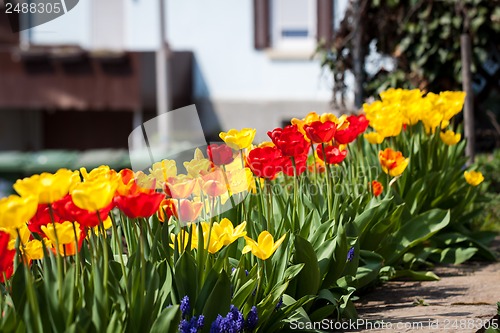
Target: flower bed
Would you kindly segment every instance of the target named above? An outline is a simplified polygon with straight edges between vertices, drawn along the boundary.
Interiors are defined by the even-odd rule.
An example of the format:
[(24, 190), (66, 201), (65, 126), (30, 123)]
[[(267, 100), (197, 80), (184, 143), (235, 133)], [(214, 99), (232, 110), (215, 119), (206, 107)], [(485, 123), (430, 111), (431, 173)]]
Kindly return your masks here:
[(470, 223), (480, 210), (482, 174), (474, 170), (463, 171), (465, 142), (452, 129), (452, 118), (462, 109), (464, 94), (459, 92), (423, 95), (419, 90), (390, 90), (381, 95), (381, 100), (364, 106), (365, 115), (352, 116), (310, 113), (305, 119), (292, 119), (292, 125), (268, 132), (271, 141), (252, 146), (255, 130), (245, 129), (221, 133), (222, 144), (208, 145), (206, 154), (196, 149), (193, 159), (180, 165), (168, 159), (155, 163), (147, 173), (125, 169), (118, 172), (104, 165), (91, 171), (62, 169), (53, 174), (44, 173), (17, 181), (13, 187), (19, 195), (0, 199), (0, 267), (2, 287), (0, 331), (5, 332), (83, 331), (222, 332), (275, 332), (296, 321), (309, 322), (355, 318), (354, 293), (377, 281), (406, 276), (415, 279), (438, 279), (428, 268), (437, 262), (461, 263), (475, 255), (495, 259), (484, 243), (487, 235), (475, 232)]

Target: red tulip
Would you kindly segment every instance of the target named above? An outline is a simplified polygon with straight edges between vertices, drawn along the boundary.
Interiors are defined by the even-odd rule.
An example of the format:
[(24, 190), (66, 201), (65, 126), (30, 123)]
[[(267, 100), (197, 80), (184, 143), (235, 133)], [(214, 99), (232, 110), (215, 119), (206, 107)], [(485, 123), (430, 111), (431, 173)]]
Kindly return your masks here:
[(352, 119), (356, 118), (358, 131), (358, 135), (364, 132), (365, 132), (369, 125), (369, 121), (367, 119), (365, 115), (360, 115), (356, 117), (354, 116), (352, 116), (348, 117), (348, 121), (352, 122)]
[(215, 144), (211, 144), (207, 146), (207, 153), (209, 157), (209, 158), (216, 166), (224, 165), (228, 164), (232, 162), (234, 158), (233, 155), (233, 151), (230, 147), (225, 144), (221, 144), (219, 145)]
[(275, 145), (282, 151), (283, 155), (288, 156), (296, 156), (300, 155), (307, 154), (309, 148), (309, 144), (305, 139), (303, 134), (299, 132), (296, 125), (290, 125), (283, 128), (277, 128), (267, 133), (272, 140)]
[(369, 122), (364, 115), (354, 116), (356, 115), (352, 115), (347, 118), (349, 124), (348, 128), (341, 130), (337, 130), (335, 134), (335, 139), (337, 143), (342, 144), (347, 144), (355, 140), (359, 134), (363, 133), (367, 129)]
[(347, 144), (354, 141), (357, 138), (358, 134), (357, 128), (356, 128), (349, 126), (349, 127), (343, 130), (337, 130), (336, 134), (335, 135), (335, 141), (340, 144)]
[(165, 197), (164, 193), (159, 193), (153, 192), (149, 193), (139, 192), (138, 193), (122, 196), (118, 196), (113, 199), (116, 205), (124, 214), (130, 218), (136, 218), (140, 217), (145, 218), (149, 217), (156, 213), (162, 201)]
[(114, 202), (110, 203), (107, 207), (101, 209), (97, 212), (93, 212), (77, 207), (73, 202), (70, 195), (66, 195), (63, 199), (57, 201), (52, 204), (53, 209), (55, 213), (59, 217), (60, 221), (78, 222), (81, 227), (86, 227), (90, 228), (99, 225), (99, 220), (104, 221), (108, 216), (110, 210), (114, 207)]
[(337, 126), (334, 122), (330, 121), (323, 122), (319, 121), (315, 121), (308, 125), (304, 125), (304, 129), (308, 137), (312, 142), (317, 143), (326, 143), (331, 141), (334, 137), (336, 130), (336, 126)]
[(300, 175), (307, 170), (307, 155), (303, 154), (305, 155), (301, 155), (293, 157), (295, 161), (295, 167), (293, 165), (292, 159), (293, 158), (289, 157), (284, 158), (283, 167), (283, 171), (286, 175), (290, 176), (294, 176), (295, 174), (295, 169), (296, 168), (297, 175)]
[(321, 145), (320, 144), (317, 148), (317, 154), (320, 159), (324, 161), (329, 164), (339, 164), (346, 158), (347, 154), (347, 150), (341, 150), (336, 146), (325, 146), (324, 151), (325, 156), (326, 154), (326, 161), (325, 161), (325, 157), (323, 154), (323, 150)]
[(7, 279), (9, 279), (13, 272), (13, 262), (16, 251), (8, 249), (8, 245), (10, 240), (10, 234), (0, 230), (0, 283), (4, 283), (4, 274)]
[(259, 147), (250, 151), (247, 158), (247, 163), (250, 169), (251, 169), (255, 176), (268, 179), (274, 179), (279, 172), (282, 171), (283, 156), (281, 151), (276, 147)]
[[(28, 223), (28, 229), (32, 232), (42, 234), (41, 226), (46, 225), (53, 222), (61, 222), (60, 216), (53, 211), (52, 218), (49, 209), (49, 204), (39, 204), (37, 211)], [(54, 221), (51, 221), (53, 217)]]

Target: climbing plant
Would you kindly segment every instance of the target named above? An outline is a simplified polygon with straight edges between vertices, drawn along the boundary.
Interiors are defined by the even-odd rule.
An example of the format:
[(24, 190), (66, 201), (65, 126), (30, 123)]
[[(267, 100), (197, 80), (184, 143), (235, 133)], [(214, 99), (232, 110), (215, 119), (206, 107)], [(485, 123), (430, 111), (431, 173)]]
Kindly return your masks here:
[[(339, 28), (335, 32), (335, 36), (332, 44), (322, 44), (317, 48), (322, 57), (322, 66), (332, 72), (335, 82), (333, 90), (335, 104), (342, 104), (346, 88), (346, 72), (352, 72), (355, 66), (356, 34), (362, 33), (360, 47), (363, 72), (363, 90), (365, 96), (374, 95), (390, 86), (395, 87), (424, 89), (428, 91), (453, 90), (461, 89), (461, 65), (460, 36), (464, 31), (471, 35), (473, 64), (472, 74), (487, 70), (483, 67), (493, 60), (493, 65), (498, 62), (500, 23), (500, 0), (351, 0)], [(367, 58), (371, 48), (383, 56), (392, 58), (393, 68), (388, 68), (387, 62), (382, 62), (374, 72), (367, 71)], [(492, 54), (498, 57), (491, 60)]]

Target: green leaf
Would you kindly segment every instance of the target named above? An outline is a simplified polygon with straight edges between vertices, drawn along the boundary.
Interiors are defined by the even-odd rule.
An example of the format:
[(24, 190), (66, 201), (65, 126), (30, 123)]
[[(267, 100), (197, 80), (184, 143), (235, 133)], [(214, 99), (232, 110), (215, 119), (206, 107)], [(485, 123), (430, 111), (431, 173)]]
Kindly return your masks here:
[(198, 291), (198, 279), (196, 278), (198, 274), (195, 260), (190, 253), (186, 251), (180, 257), (175, 266), (175, 273), (174, 277), (175, 285), (177, 289), (178, 293), (178, 298), (180, 299), (186, 295), (189, 296), (191, 302), (194, 304), (196, 303)]
[(395, 275), (394, 278), (408, 277), (412, 279), (412, 280), (423, 281), (435, 281), (440, 279), (437, 275), (432, 272), (428, 271), (428, 272), (415, 271), (411, 270), (398, 270)]
[(358, 288), (364, 287), (377, 279), (379, 274), (380, 269), (382, 268), (384, 259), (378, 254), (374, 252), (370, 251), (360, 250), (360, 262), (366, 263), (362, 266), (358, 267), (356, 277)]
[[(216, 318), (218, 314), (226, 314), (229, 310), (231, 302), (231, 284), (228, 276), (225, 271), (222, 271), (219, 276), (219, 278), (212, 291), (206, 301), (205, 305), (203, 309), (203, 314), (205, 318), (206, 323), (212, 323)], [(203, 329), (203, 332), (210, 332), (210, 324), (206, 324)]]
[(246, 301), (248, 298), (256, 288), (258, 281), (259, 280), (254, 279), (250, 279), (252, 280), (247, 281), (241, 288), (237, 290), (233, 297), (232, 302), (233, 305), (240, 309), (244, 306)]
[(447, 226), (450, 220), (450, 215), (449, 211), (445, 211), (438, 209), (433, 209), (419, 215), (408, 221), (398, 230), (389, 236), (387, 240), (381, 244), (377, 251), (379, 253), (385, 258), (385, 265), (392, 265), (403, 256), (406, 251), (431, 237), (440, 230)]
[(295, 298), (300, 298), (306, 295), (315, 295), (319, 289), (320, 283), (320, 271), (316, 254), (311, 244), (305, 239), (299, 236), (295, 237), (295, 245), (296, 251), (293, 260), (296, 265), (302, 263), (305, 265), (296, 278), (298, 282), (296, 291)]
[(448, 248), (444, 249), (441, 253), (440, 262), (445, 263), (456, 264), (460, 264), (468, 260), (473, 257), (475, 253), (477, 253), (478, 249), (473, 247), (464, 248), (458, 247), (460, 248)]
[(178, 328), (180, 321), (181, 317), (181, 313), (179, 305), (175, 305), (165, 309), (159, 314), (157, 318), (152, 325), (150, 332), (153, 333), (174, 333), (178, 332)]

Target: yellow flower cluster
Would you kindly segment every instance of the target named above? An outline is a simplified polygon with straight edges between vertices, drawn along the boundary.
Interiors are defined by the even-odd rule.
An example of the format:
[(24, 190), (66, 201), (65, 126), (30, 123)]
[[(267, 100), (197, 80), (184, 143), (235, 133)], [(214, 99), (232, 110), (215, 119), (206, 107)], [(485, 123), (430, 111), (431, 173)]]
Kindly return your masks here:
[[(214, 254), (221, 250), (223, 246), (227, 246), (244, 236), (247, 245), (242, 249), (242, 254), (250, 252), (260, 259), (265, 260), (271, 257), (285, 239), (286, 234), (275, 242), (273, 236), (267, 231), (261, 232), (256, 241), (246, 236), (246, 222), (241, 223), (235, 228), (230, 219), (224, 218), (219, 223), (214, 222), (211, 228), (209, 223), (205, 222), (200, 223), (202, 228), (204, 249), (208, 250), (209, 253)], [(189, 243), (191, 251), (198, 248), (199, 234), (197, 224), (192, 224), (191, 233), (184, 228), (177, 235), (173, 234), (170, 235), (171, 239), (170, 247), (175, 249), (175, 243), (177, 242), (178, 249), (186, 249)]]
[[(239, 238), (246, 235), (246, 222), (243, 222), (235, 228), (230, 220), (225, 218), (220, 221), (220, 223), (214, 222), (211, 231), (209, 222), (201, 222), (203, 233), (203, 238), (204, 248), (208, 250), (208, 252), (213, 254), (219, 251), (224, 246), (230, 245)], [(175, 240), (177, 237), (178, 248), (187, 247), (189, 237), (189, 233), (183, 229), (178, 235), (171, 234), (172, 243), (169, 245), (174, 249)], [(196, 249), (198, 246), (199, 235), (197, 225), (193, 223), (191, 233), (191, 250)]]
[[(446, 91), (439, 94), (429, 93), (424, 96), (423, 92), (417, 89), (412, 90), (398, 89), (392, 88), (380, 94), (381, 100), (368, 104), (364, 104), (363, 108), (374, 132), (365, 134), (365, 138), (371, 143), (381, 143), (385, 138), (399, 135), (404, 127), (414, 125), (421, 121), (423, 124), (427, 133), (434, 133), (437, 128), (443, 129), (448, 126), (452, 117), (459, 113), (462, 109), (465, 98), (465, 92), (456, 92)], [(458, 142), (457, 137), (450, 131), (443, 140), (448, 144), (455, 141)]]

